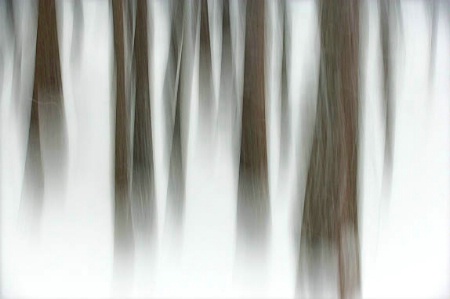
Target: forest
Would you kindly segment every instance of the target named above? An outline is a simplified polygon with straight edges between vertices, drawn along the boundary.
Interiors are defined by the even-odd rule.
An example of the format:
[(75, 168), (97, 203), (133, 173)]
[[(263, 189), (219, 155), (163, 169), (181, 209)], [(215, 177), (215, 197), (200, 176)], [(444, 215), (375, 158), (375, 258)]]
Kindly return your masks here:
[(450, 0), (0, 0), (0, 298), (446, 298), (450, 294)]

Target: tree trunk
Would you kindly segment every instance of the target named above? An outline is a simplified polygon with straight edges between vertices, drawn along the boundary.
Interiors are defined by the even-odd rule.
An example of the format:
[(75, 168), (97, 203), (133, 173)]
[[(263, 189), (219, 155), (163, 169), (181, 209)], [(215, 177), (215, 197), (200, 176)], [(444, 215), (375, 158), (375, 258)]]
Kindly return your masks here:
[(129, 150), (129, 141), (130, 135), (125, 86), (125, 56), (124, 33), (124, 1), (120, 0), (112, 0), (114, 36), (114, 47), (116, 67), (116, 100), (115, 123), (115, 165), (114, 188), (115, 192), (114, 209), (114, 233), (115, 255), (116, 263), (121, 264), (130, 260), (133, 256), (133, 235), (131, 214), (130, 201), (130, 183)]
[(170, 52), (172, 61), (173, 72), (175, 75), (173, 96), (175, 97), (175, 112), (170, 154), (166, 214), (166, 218), (169, 225), (173, 228), (175, 232), (180, 233), (184, 217), (185, 195), (185, 172), (182, 153), (182, 137), (181, 114), (181, 103), (187, 85), (185, 66), (186, 60), (191, 58), (187, 56), (187, 30), (186, 26), (189, 25), (186, 21), (187, 15), (185, 8), (186, 3), (182, 2), (174, 1), (172, 15), (172, 26)]
[(291, 118), (290, 112), (288, 90), (287, 57), (288, 53), (287, 26), (286, 1), (280, 1), (280, 4), (283, 36), (282, 37), (282, 61), (281, 78), (280, 117), (280, 156), (279, 160), (280, 174), (280, 179), (284, 180), (285, 176), (281, 174), (286, 173), (288, 167), (290, 148), (291, 123), (290, 116)]
[(148, 243), (152, 237), (154, 237), (156, 222), (156, 210), (153, 153), (151, 111), (148, 66), (148, 48), (147, 25), (147, 0), (137, 0), (136, 23), (134, 46), (136, 90), (135, 115), (134, 119), (133, 158), (132, 211), (135, 232), (144, 243)]
[(380, 36), (382, 52), (381, 51), (383, 72), (383, 97), (384, 99), (383, 103), (385, 124), (385, 144), (383, 181), (388, 195), (390, 192), (390, 188), (392, 177), (393, 150), (394, 144), (394, 134), (393, 130), (394, 120), (394, 105), (392, 97), (392, 74), (391, 70), (392, 58), (390, 22), (390, 1), (386, 0), (382, 0), (379, 2), (380, 16)]
[(247, 242), (257, 248), (265, 247), (269, 226), (270, 205), (269, 203), (267, 161), (266, 126), (265, 115), (265, 45), (264, 32), (265, 12), (264, 1), (247, 0), (246, 17), (245, 50), (244, 75), (244, 86), (242, 110), (242, 129), (239, 172), (237, 213), (238, 233)]
[[(33, 223), (40, 220), (43, 206), (44, 186), (44, 166), (46, 166), (47, 174), (45, 185), (60, 192), (54, 194), (59, 197), (63, 195), (65, 180), (66, 146), (66, 128), (64, 110), (57, 28), (55, 0), (40, 0), (38, 7), (38, 23), (33, 94), (31, 106), (31, 113), (22, 196), (22, 203), (24, 208), (32, 213)], [(43, 145), (44, 151), (40, 150)]]
[(212, 78), (211, 47), (210, 28), (208, 16), (208, 0), (201, 0), (200, 7), (200, 32), (199, 75), (199, 118), (200, 132), (206, 135), (206, 139), (210, 137), (213, 118), (212, 85), (213, 80)]
[[(319, 78), (319, 87), (317, 107), (317, 115), (305, 195), (303, 220), (301, 232), (301, 248), (299, 262), (299, 283), (304, 273), (316, 284), (321, 283), (312, 275), (316, 271), (332, 272), (337, 270), (338, 283), (337, 287), (342, 298), (354, 296), (359, 288), (359, 251), (357, 213), (357, 174), (358, 120), (359, 18), (359, 0), (339, 2), (332, 0), (322, 0), (319, 7), (321, 31), (321, 60)], [(327, 249), (331, 249), (331, 253), (326, 253), (327, 257), (336, 262), (336, 269), (319, 269), (321, 260)]]

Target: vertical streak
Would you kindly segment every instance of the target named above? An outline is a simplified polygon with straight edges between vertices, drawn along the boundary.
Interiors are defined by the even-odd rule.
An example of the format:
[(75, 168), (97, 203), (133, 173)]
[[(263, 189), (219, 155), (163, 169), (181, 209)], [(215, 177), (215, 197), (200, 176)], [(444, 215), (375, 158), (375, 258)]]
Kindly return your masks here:
[(257, 247), (265, 243), (268, 231), (270, 210), (268, 192), (267, 154), (265, 108), (265, 41), (264, 37), (265, 15), (265, 2), (256, 0), (247, 0), (246, 17), (245, 50), (244, 75), (244, 85), (242, 111), (242, 125), (241, 148), (239, 170), (237, 215), (238, 229), (248, 241), (254, 242)]
[(115, 191), (114, 222), (115, 220), (114, 229), (115, 258), (131, 258), (133, 253), (133, 236), (130, 203), (130, 183), (128, 143), (129, 135), (125, 89), (124, 24), (124, 1), (120, 0), (112, 0), (114, 36), (114, 47), (116, 66), (116, 101), (115, 124), (115, 168), (114, 185)]
[(133, 166), (132, 200), (133, 216), (133, 221), (136, 232), (143, 235), (144, 242), (148, 242), (155, 229), (156, 215), (154, 172), (152, 134), (150, 91), (149, 90), (148, 59), (147, 16), (147, 0), (138, 0), (136, 14), (136, 27), (134, 45), (134, 49), (136, 88), (136, 97), (134, 127)]
[[(306, 259), (299, 258), (299, 271), (317, 271), (320, 264), (316, 259), (324, 248), (330, 246), (337, 249), (338, 285), (341, 298), (355, 296), (359, 289), (359, 250), (357, 212), (357, 177), (358, 111), (359, 29), (359, 0), (353, 0), (342, 2), (331, 0), (321, 0), (320, 4), (321, 56), (316, 124), (306, 186), (303, 221), (301, 231), (301, 241), (304, 252), (300, 252)], [(306, 268), (306, 263), (312, 264), (311, 268)]]
[[(37, 224), (41, 216), (43, 206), (44, 186), (44, 177), (41, 147), (43, 143), (51, 146), (47, 148), (49, 157), (55, 159), (56, 165), (49, 178), (59, 180), (62, 175), (62, 169), (65, 147), (65, 126), (64, 109), (62, 97), (62, 86), (60, 61), (58, 41), (55, 0), (40, 0), (38, 7), (38, 23), (36, 47), (35, 70), (30, 122), (22, 195), (21, 208), (31, 209), (32, 215), (32, 223)], [(61, 185), (63, 182), (58, 181)]]
[(281, 11), (280, 16), (282, 23), (282, 39), (283, 37), (282, 46), (282, 58), (281, 81), (281, 86), (280, 125), (280, 157), (279, 161), (281, 171), (286, 171), (288, 161), (289, 157), (289, 153), (291, 129), (290, 111), (289, 102), (288, 88), (287, 65), (287, 60), (288, 50), (287, 31), (288, 29), (287, 24), (286, 1), (280, 1), (280, 9)]
[(172, 62), (177, 62), (172, 66), (176, 68), (175, 73), (174, 91), (175, 103), (175, 113), (170, 154), (167, 198), (166, 217), (169, 221), (170, 225), (174, 227), (175, 231), (179, 232), (183, 223), (185, 199), (185, 172), (182, 157), (181, 122), (181, 103), (183, 87), (185, 83), (183, 76), (183, 65), (186, 59), (190, 59), (186, 54), (184, 34), (184, 28), (180, 28), (179, 23), (184, 24), (186, 17), (184, 7), (185, 3), (174, 1), (172, 20), (172, 26), (170, 51)]
[(386, 0), (380, 0), (380, 34), (382, 53), (383, 79), (383, 88), (385, 123), (385, 142), (384, 165), (384, 180), (386, 183), (387, 191), (390, 191), (390, 187), (392, 178), (393, 148), (394, 144), (393, 123), (394, 119), (392, 92), (392, 71), (391, 73), (392, 58), (390, 22), (390, 1)]
[(199, 119), (204, 119), (203, 128), (201, 129), (208, 130), (212, 124), (211, 120), (213, 116), (212, 87), (213, 78), (212, 80), (211, 48), (210, 25), (208, 15), (208, 0), (201, 0), (200, 7), (200, 46), (199, 59), (200, 63), (199, 70), (199, 98)]

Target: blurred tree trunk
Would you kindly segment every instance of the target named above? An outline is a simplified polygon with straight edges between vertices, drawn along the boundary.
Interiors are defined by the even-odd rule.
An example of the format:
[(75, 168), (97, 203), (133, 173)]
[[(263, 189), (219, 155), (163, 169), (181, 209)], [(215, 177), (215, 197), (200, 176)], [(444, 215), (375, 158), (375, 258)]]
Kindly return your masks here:
[(383, 181), (385, 182), (386, 191), (390, 194), (390, 189), (392, 177), (393, 150), (394, 144), (394, 134), (393, 130), (394, 124), (394, 105), (392, 97), (392, 84), (393, 86), (391, 69), (392, 61), (391, 36), (391, 32), (390, 27), (392, 23), (390, 21), (391, 4), (389, 0), (381, 0), (379, 3), (380, 32), (382, 64), (383, 84), (383, 96), (384, 100), (383, 102), (385, 125), (385, 144)]
[[(35, 221), (39, 220), (42, 212), (44, 191), (44, 177), (43, 160), (47, 160), (48, 174), (47, 181), (45, 185), (63, 189), (65, 184), (64, 177), (64, 170), (66, 154), (66, 129), (62, 88), (60, 60), (57, 30), (56, 9), (54, 0), (40, 0), (38, 6), (38, 24), (36, 46), (35, 71), (28, 141), (25, 166), (24, 181), (22, 193), (22, 203), (24, 208), (31, 211)], [(44, 145), (44, 152), (40, 149)]]
[(129, 145), (130, 131), (129, 127), (130, 123), (128, 117), (127, 108), (128, 102), (126, 97), (125, 84), (125, 40), (124, 29), (126, 24), (124, 20), (125, 14), (124, 1), (120, 0), (112, 0), (113, 21), (114, 35), (114, 46), (116, 70), (115, 74), (116, 80), (116, 99), (115, 122), (115, 144), (114, 148), (115, 158), (115, 166), (114, 187), (115, 191), (114, 210), (114, 233), (115, 255), (116, 263), (128, 262), (133, 256), (133, 234), (130, 201), (130, 186)]
[(265, 2), (256, 0), (247, 0), (246, 17), (245, 48), (244, 77), (244, 85), (242, 109), (242, 129), (239, 172), (237, 214), (238, 232), (245, 241), (258, 248), (265, 247), (269, 228), (270, 206), (268, 188), (267, 154), (266, 133), (265, 108), (265, 41), (264, 37), (265, 17)]
[(149, 88), (148, 59), (147, 13), (147, 0), (138, 0), (137, 3), (134, 48), (135, 75), (136, 85), (136, 96), (134, 121), (133, 156), (132, 211), (135, 232), (144, 243), (148, 243), (154, 235), (156, 222), (156, 210), (153, 153), (151, 111), (150, 92)]
[[(287, 24), (286, 1), (280, 1), (280, 16), (282, 28), (282, 61), (281, 78), (280, 117), (280, 156), (279, 160), (280, 170), (280, 174), (286, 173), (288, 166), (290, 149), (291, 123), (291, 117), (289, 104), (288, 87), (287, 61), (288, 49), (287, 31), (288, 29)], [(280, 179), (284, 180), (286, 176), (280, 175)]]
[(194, 73), (194, 61), (197, 38), (199, 14), (199, 6), (197, 1), (190, 2), (178, 1), (175, 0), (173, 4), (172, 22), (171, 52), (172, 60), (178, 62), (173, 66), (177, 65), (175, 85), (175, 114), (170, 154), (166, 214), (166, 222), (171, 228), (177, 242), (180, 240), (179, 235), (181, 232), (184, 219), (185, 207), (186, 162), (189, 121), (189, 114), (183, 114), (184, 111), (189, 110), (192, 84)]
[(212, 67), (210, 27), (208, 9), (208, 0), (201, 0), (200, 7), (200, 32), (199, 67), (199, 117), (201, 130), (200, 131), (205, 133), (209, 137), (212, 128), (213, 112), (212, 84), (213, 80), (212, 75)]
[[(355, 296), (359, 290), (360, 279), (359, 266), (359, 251), (357, 213), (358, 105), (359, 35), (359, 0), (351, 0), (342, 2), (331, 0), (321, 0), (319, 6), (321, 46), (321, 60), (319, 78), (319, 87), (317, 107), (317, 115), (305, 195), (303, 219), (301, 233), (301, 248), (299, 262), (299, 282), (304, 270), (309, 279), (318, 279), (312, 276), (321, 262), (316, 258), (328, 248), (336, 249), (336, 253), (331, 253), (337, 262), (338, 289), (342, 298)], [(320, 283), (320, 279), (314, 282)]]
[[(177, 229), (181, 229), (184, 207), (185, 193), (185, 183), (184, 170), (182, 161), (181, 140), (181, 117), (180, 113), (181, 105), (181, 85), (183, 70), (183, 58), (185, 55), (184, 49), (183, 27), (185, 14), (184, 13), (184, 7), (185, 3), (174, 0), (172, 3), (171, 26), (170, 55), (170, 64), (171, 70), (168, 69), (166, 75), (166, 82), (169, 95), (175, 99), (170, 98), (168, 102), (172, 103), (175, 102), (175, 115), (173, 118), (173, 106), (170, 107), (170, 115), (172, 120), (174, 120), (170, 154), (168, 186), (166, 215), (172, 222), (171, 224)], [(171, 81), (169, 78), (171, 74)]]

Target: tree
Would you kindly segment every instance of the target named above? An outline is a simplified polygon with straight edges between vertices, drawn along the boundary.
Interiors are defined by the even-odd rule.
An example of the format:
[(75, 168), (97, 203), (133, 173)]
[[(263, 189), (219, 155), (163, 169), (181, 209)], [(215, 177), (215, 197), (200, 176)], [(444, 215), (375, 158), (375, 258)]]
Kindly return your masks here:
[[(358, 110), (359, 30), (359, 0), (339, 2), (330, 0), (321, 0), (319, 8), (320, 20), (321, 58), (316, 121), (311, 155), (307, 179), (300, 241), (299, 276), (298, 280), (300, 289), (305, 271), (309, 279), (314, 279), (313, 273), (320, 270), (322, 256), (325, 249), (336, 248), (337, 252), (329, 254), (331, 258), (336, 258), (340, 296), (344, 298), (355, 295), (359, 287), (359, 255), (357, 207)], [(328, 273), (336, 269), (325, 269)]]
[(199, 120), (205, 119), (203, 125), (200, 125), (203, 131), (209, 131), (212, 125), (213, 114), (212, 89), (213, 78), (212, 80), (211, 47), (210, 28), (208, 16), (208, 0), (201, 0), (200, 7), (200, 38), (199, 59), (200, 63), (199, 70), (199, 93), (200, 91), (199, 100)]
[(148, 243), (155, 232), (156, 222), (156, 210), (153, 155), (151, 112), (148, 66), (148, 49), (147, 26), (147, 4), (146, 0), (138, 0), (136, 10), (136, 23), (134, 45), (134, 53), (136, 94), (135, 107), (133, 148), (132, 201), (132, 211), (135, 233), (140, 236), (144, 243)]
[[(280, 17), (282, 24), (282, 30), (283, 34), (282, 39), (283, 44), (282, 45), (281, 85), (280, 110), (280, 157), (279, 161), (280, 169), (280, 174), (286, 170), (288, 162), (290, 142), (291, 128), (291, 119), (289, 103), (288, 86), (287, 61), (288, 50), (287, 29), (288, 31), (287, 22), (286, 5), (287, 5), (285, 1), (280, 1)], [(280, 175), (280, 179), (284, 176)]]
[(122, 258), (126, 262), (133, 257), (134, 239), (132, 225), (130, 195), (130, 176), (129, 141), (130, 135), (129, 122), (127, 110), (127, 101), (125, 87), (125, 52), (124, 29), (124, 1), (120, 0), (112, 0), (113, 23), (114, 33), (114, 47), (116, 67), (116, 99), (115, 122), (114, 163), (114, 236), (115, 256), (116, 262), (120, 264)]
[[(33, 223), (38, 222), (42, 212), (44, 197), (44, 186), (57, 189), (55, 196), (59, 197), (63, 195), (65, 180), (66, 146), (66, 128), (62, 88), (60, 60), (58, 42), (55, 0), (40, 0), (38, 6), (38, 22), (34, 81), (28, 141), (25, 166), (24, 182), (22, 193), (22, 208), (32, 210)], [(43, 157), (46, 165), (48, 176), (44, 178)], [(43, 144), (44, 150), (40, 149)]]
[(264, 1), (247, 0), (246, 17), (245, 48), (244, 77), (244, 85), (242, 109), (242, 128), (239, 171), (237, 212), (238, 233), (251, 244), (257, 248), (263, 247), (266, 242), (269, 228), (270, 207), (268, 189), (267, 151), (266, 136), (265, 105), (265, 41), (264, 36), (265, 8)]
[[(181, 229), (182, 221), (184, 215), (185, 193), (185, 172), (182, 157), (181, 122), (181, 106), (184, 68), (183, 63), (186, 58), (185, 41), (184, 31), (182, 25), (185, 21), (184, 2), (174, 1), (172, 9), (172, 23), (171, 30), (170, 53), (171, 64), (168, 66), (174, 68), (167, 71), (166, 79), (166, 83), (169, 82), (169, 73), (175, 76), (174, 80), (170, 80), (174, 85), (167, 88), (174, 90), (168, 94), (175, 98), (175, 112), (171, 145), (169, 167), (166, 216), (171, 219), (172, 223), (177, 230)], [(172, 116), (172, 110), (169, 115)], [(168, 102), (172, 102), (171, 98)]]
[(390, 186), (392, 178), (393, 150), (394, 146), (394, 134), (393, 130), (394, 126), (394, 104), (392, 96), (393, 83), (391, 67), (392, 63), (391, 34), (390, 25), (391, 27), (390, 17), (391, 5), (390, 1), (384, 0), (379, 1), (380, 15), (380, 32), (382, 64), (383, 84), (383, 91), (384, 105), (383, 105), (385, 124), (385, 142), (384, 165), (384, 181), (388, 187), (387, 191), (390, 191)]

